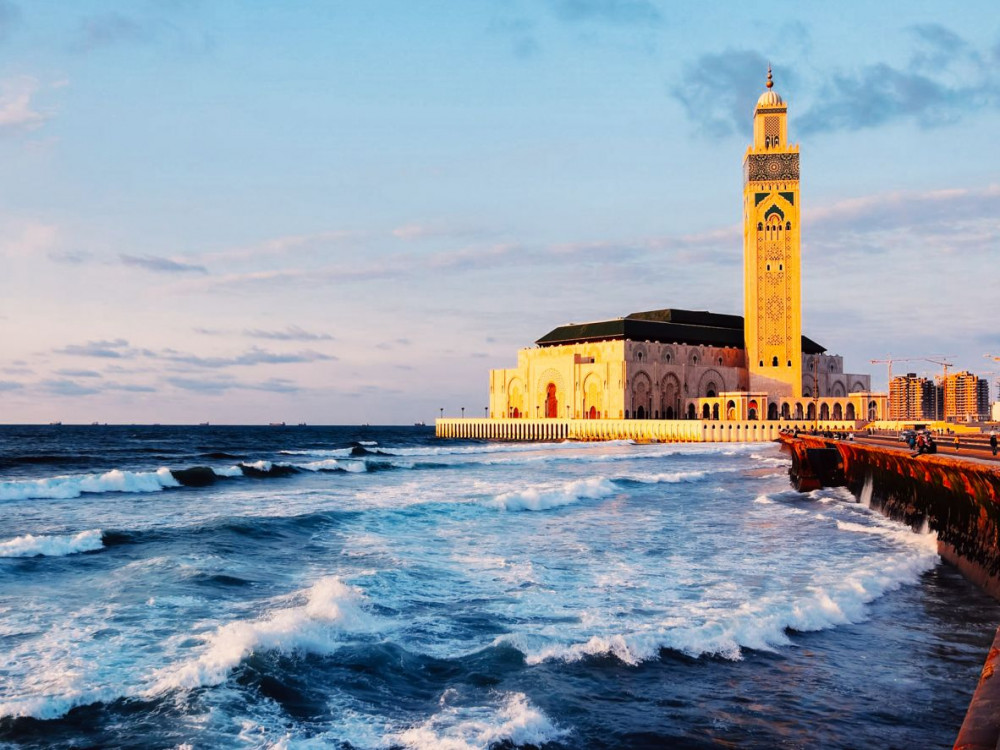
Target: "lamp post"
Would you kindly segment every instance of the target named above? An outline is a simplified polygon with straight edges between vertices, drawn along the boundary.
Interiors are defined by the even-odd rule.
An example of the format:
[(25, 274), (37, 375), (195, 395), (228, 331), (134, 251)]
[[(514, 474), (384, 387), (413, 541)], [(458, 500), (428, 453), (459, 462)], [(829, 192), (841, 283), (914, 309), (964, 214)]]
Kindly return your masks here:
[(571, 419), (570, 418), (570, 407), (567, 403), (566, 408), (567, 416), (567, 420)]
[(539, 405), (536, 404), (536, 420), (538, 419)]
[(464, 420), (464, 416), (465, 406), (461, 407), (461, 416)]
[(484, 419), (488, 418), (488, 406), (485, 406), (484, 409)]
[(439, 409), (440, 413), (440, 416), (443, 420), (443, 407), (442, 407)]

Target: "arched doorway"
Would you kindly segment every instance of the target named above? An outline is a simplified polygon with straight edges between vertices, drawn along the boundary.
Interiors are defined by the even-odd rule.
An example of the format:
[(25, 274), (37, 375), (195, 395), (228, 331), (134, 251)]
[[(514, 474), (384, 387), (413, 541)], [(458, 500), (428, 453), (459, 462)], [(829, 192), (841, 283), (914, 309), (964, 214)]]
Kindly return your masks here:
[(712, 409), (712, 419), (718, 422), (719, 418), (719, 403), (714, 403)]
[(781, 417), (786, 420), (790, 418), (790, 408), (788, 403), (783, 403), (781, 409)]
[(758, 410), (758, 403), (755, 399), (748, 402), (748, 420), (757, 420)]
[(835, 403), (833, 411), (833, 420), (839, 420), (843, 419), (843, 412), (841, 403)]
[(830, 412), (828, 404), (825, 403), (821, 405), (820, 412), (820, 420), (826, 421), (830, 419)]
[(796, 403), (795, 407), (794, 418), (797, 420), (803, 420), (804, 415), (803, 412), (803, 408), (801, 403)]
[(597, 411), (595, 406), (591, 406), (591, 407), (587, 413), (589, 419), (599, 419), (599, 414)]
[(635, 419), (645, 419), (645, 414), (644, 407), (640, 405), (637, 409), (635, 413)]
[(516, 407), (514, 407), (511, 412), (511, 417), (515, 419), (520, 418), (521, 415), (519, 409)]
[(688, 419), (696, 419), (696, 408), (693, 403), (689, 404), (688, 411)]
[(726, 419), (733, 422), (736, 418), (736, 406), (734, 401), (730, 400), (727, 404), (726, 409)]
[(847, 420), (856, 420), (856, 412), (855, 407), (853, 403), (849, 403), (846, 408), (845, 416)]
[(558, 404), (556, 394), (556, 385), (553, 383), (548, 383), (546, 390), (545, 413), (545, 418), (558, 418)]
[(710, 419), (711, 415), (710, 405), (706, 403), (703, 405), (702, 412), (702, 418), (708, 420), (706, 419)]
[(868, 405), (868, 421), (875, 421), (878, 417), (878, 407), (876, 401), (870, 401)]
[(770, 403), (768, 406), (768, 419), (773, 421), (778, 419), (778, 407), (776, 403)]
[(816, 408), (815, 403), (809, 403), (807, 410), (807, 420), (814, 420), (816, 416)]

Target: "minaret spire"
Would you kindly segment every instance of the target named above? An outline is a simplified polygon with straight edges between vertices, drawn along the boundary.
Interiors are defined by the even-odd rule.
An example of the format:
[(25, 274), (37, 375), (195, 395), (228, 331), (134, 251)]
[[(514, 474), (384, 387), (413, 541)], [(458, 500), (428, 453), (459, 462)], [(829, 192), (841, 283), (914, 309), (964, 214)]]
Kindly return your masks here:
[(769, 62), (768, 67), (766, 86), (769, 90), (773, 87), (772, 72), (771, 66)]

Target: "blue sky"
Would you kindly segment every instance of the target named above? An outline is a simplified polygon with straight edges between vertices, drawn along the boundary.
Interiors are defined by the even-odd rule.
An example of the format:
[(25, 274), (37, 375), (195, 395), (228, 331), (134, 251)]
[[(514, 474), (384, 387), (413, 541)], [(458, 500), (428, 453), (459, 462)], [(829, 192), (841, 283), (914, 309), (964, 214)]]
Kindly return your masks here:
[[(482, 414), (489, 368), (513, 365), (517, 351), (560, 323), (598, 319), (664, 306), (742, 313), (741, 163), (768, 60), (773, 64), (776, 88), (790, 103), (790, 138), (802, 147), (805, 332), (884, 388), (886, 370), (869, 359), (950, 354), (959, 368), (992, 371), (983, 353), (1000, 354), (1000, 145), (1000, 19), (988, 3), (964, 3), (960, 17), (938, 3), (719, 3), (707, 9), (652, 0), (257, 2), (174, 0), (115, 2), (0, 0), (0, 422), (211, 422), (407, 423), (449, 413)], [(916, 360), (893, 368), (932, 374), (937, 366)]]

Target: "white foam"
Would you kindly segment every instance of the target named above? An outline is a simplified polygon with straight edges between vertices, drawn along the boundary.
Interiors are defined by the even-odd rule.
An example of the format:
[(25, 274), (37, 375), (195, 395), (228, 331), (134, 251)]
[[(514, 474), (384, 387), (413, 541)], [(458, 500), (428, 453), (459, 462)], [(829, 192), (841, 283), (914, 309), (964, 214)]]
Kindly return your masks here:
[(273, 462), (266, 460), (259, 460), (254, 462), (242, 462), (240, 466), (260, 471), (266, 473), (270, 472), (273, 466)]
[(518, 746), (525, 745), (540, 746), (564, 736), (566, 731), (558, 727), (542, 712), (531, 704), (523, 693), (507, 693), (497, 706), (444, 706), (442, 710), (419, 725), (385, 737), (387, 745), (401, 745), (412, 750), (486, 750), (498, 743), (506, 741)]
[(258, 649), (276, 649), (285, 652), (300, 650), (323, 653), (332, 650), (342, 643), (341, 633), (371, 630), (375, 620), (362, 607), (364, 599), (360, 591), (345, 584), (336, 575), (320, 579), (303, 594), (306, 600), (302, 605), (276, 610), (264, 618), (248, 621), (236, 621), (220, 626), (204, 639), (205, 645), (200, 655), (190, 661), (159, 671), (154, 685), (146, 692), (151, 696), (175, 689), (188, 689), (219, 684), (225, 680), (230, 670), (237, 666), (247, 655)]
[(615, 492), (616, 488), (610, 480), (604, 477), (595, 477), (586, 479), (574, 480), (558, 485), (548, 484), (500, 494), (493, 499), (493, 504), (507, 511), (527, 510), (532, 511), (544, 510), (567, 505), (582, 499), (597, 499), (609, 496)]
[(536, 664), (550, 660), (576, 661), (589, 656), (611, 655), (630, 666), (656, 658), (662, 648), (675, 649), (695, 658), (705, 655), (714, 655), (733, 660), (742, 658), (742, 649), (772, 650), (790, 643), (786, 630), (817, 631), (864, 620), (867, 616), (866, 604), (903, 585), (917, 583), (921, 575), (939, 562), (936, 552), (927, 545), (907, 544), (907, 548), (895, 553), (870, 555), (858, 561), (849, 573), (819, 579), (797, 592), (780, 592), (748, 600), (734, 606), (716, 607), (705, 606), (700, 610), (678, 613), (659, 622), (636, 623), (635, 629), (621, 631), (612, 620), (606, 627), (584, 639), (569, 643), (557, 637), (528, 637), (518, 634), (501, 636), (493, 642), (510, 644), (524, 653), (527, 663)]
[(700, 480), (708, 476), (709, 472), (705, 471), (676, 471), (676, 472), (624, 475), (615, 479), (623, 479), (643, 483), (675, 483), (692, 482)]
[(305, 456), (323, 458), (349, 457), (352, 453), (353, 448), (343, 448), (339, 449), (323, 449), (301, 450), (283, 450), (278, 453), (283, 455), (300, 456)]
[(356, 460), (352, 461), (339, 459), (325, 459), (318, 461), (310, 462), (302, 464), (296, 464), (295, 467), (304, 470), (313, 472), (324, 471), (343, 471), (355, 473), (362, 473), (367, 471), (367, 465), (364, 461)]
[(53, 556), (64, 556), (84, 552), (94, 551), (103, 548), (102, 533), (101, 529), (93, 529), (70, 535), (36, 536), (29, 534), (17, 537), (5, 542), (0, 542), (0, 557), (12, 558), (18, 557)]
[(0, 500), (55, 499), (69, 499), (78, 497), (85, 493), (97, 493), (118, 492), (139, 493), (156, 492), (168, 487), (176, 487), (180, 486), (168, 468), (161, 468), (154, 472), (135, 472), (116, 469), (102, 474), (68, 475), (32, 480), (20, 480), (0, 482)]
[(213, 467), (212, 470), (217, 476), (230, 478), (243, 476), (243, 472), (240, 466), (231, 466), (227, 467)]

